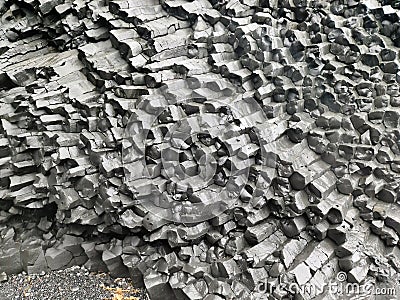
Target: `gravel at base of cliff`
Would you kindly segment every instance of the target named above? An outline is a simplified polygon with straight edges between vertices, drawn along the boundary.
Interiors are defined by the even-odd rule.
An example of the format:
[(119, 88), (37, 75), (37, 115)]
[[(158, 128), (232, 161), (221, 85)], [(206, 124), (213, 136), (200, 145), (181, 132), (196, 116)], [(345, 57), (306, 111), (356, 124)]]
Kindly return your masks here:
[(121, 295), (125, 297), (124, 299), (134, 299), (129, 297), (136, 297), (140, 300), (146, 300), (148, 299), (144, 290), (140, 289), (136, 289), (129, 278), (119, 278), (115, 279), (104, 273), (92, 273), (81, 267), (74, 267), (67, 269), (58, 271), (54, 271), (41, 275), (30, 275), (24, 274), (10, 275), (7, 281), (0, 284), (0, 300), (15, 300), (19, 299), (30, 300), (88, 300), (121, 299), (117, 297)]

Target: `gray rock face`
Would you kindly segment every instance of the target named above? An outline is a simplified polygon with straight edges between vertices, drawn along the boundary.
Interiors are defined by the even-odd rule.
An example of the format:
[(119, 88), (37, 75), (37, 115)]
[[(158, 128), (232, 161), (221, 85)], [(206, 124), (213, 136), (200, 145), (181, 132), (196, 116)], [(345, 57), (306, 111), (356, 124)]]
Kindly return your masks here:
[(71, 253), (69, 251), (62, 249), (53, 248), (49, 248), (46, 252), (45, 254), (45, 258), (48, 266), (51, 270), (55, 270), (65, 268), (72, 259), (73, 257)]
[(147, 292), (148, 291), (150, 299), (159, 299), (157, 300), (166, 299), (176, 299), (175, 295), (170, 285), (167, 280), (167, 276), (160, 274), (155, 273), (157, 272), (148, 272), (147, 276), (145, 276), (145, 280), (144, 281)]
[(6, 273), (9, 274), (17, 273), (22, 272), (23, 268), (20, 257), (19, 249), (17, 248), (11, 248), (4, 252), (3, 251), (0, 261), (1, 270)]
[(28, 0), (2, 0), (0, 4), (0, 271), (0, 282), (9, 274), (25, 271), (30, 274), (82, 265), (91, 271), (105, 271), (116, 277), (131, 276), (137, 286), (146, 288), (150, 299), (243, 299), (273, 297), (277, 299), (326, 297), (322, 292), (311, 296), (288, 288), (292, 284), (301, 287), (312, 284), (320, 291), (340, 275), (355, 284), (395, 281), (400, 271), (399, 166), (399, 46), (399, 4), (395, 1), (316, 1), (212, 0), (179, 1), (165, 0), (100, 1)]

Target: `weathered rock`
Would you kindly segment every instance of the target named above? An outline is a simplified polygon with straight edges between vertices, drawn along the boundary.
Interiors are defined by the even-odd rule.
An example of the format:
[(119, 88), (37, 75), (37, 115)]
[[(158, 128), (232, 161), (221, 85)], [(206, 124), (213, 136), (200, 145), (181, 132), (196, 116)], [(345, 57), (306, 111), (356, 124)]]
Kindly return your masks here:
[(151, 270), (148, 270), (144, 276), (144, 281), (146, 289), (148, 292), (151, 299), (172, 299), (176, 299), (173, 291), (169, 283), (168, 282), (168, 277), (166, 276)]
[(50, 248), (46, 250), (45, 255), (46, 262), (48, 267), (52, 270), (57, 270), (61, 269), (66, 268), (69, 263), (72, 259), (73, 257), (71, 253), (64, 249)]

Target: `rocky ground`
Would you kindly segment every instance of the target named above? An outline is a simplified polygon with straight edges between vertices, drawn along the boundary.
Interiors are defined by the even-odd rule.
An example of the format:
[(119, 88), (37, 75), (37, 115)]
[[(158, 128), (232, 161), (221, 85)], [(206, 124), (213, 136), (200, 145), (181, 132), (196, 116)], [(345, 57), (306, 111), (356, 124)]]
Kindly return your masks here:
[[(144, 290), (135, 288), (130, 279), (122, 278), (113, 279), (107, 273), (94, 273), (80, 267), (73, 267), (63, 270), (50, 272), (46, 274), (36, 275), (30, 275), (23, 273), (9, 276), (5, 282), (0, 283), (0, 300), (22, 299), (29, 300), (48, 300), (52, 299), (65, 300), (147, 300)], [(6, 279), (2, 276), (2, 280)]]

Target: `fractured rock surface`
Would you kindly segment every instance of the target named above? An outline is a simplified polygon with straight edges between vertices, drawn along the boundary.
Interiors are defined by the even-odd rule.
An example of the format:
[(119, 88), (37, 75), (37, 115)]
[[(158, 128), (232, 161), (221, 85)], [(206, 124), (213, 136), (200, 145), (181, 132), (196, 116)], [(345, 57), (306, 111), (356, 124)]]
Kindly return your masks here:
[[(145, 287), (151, 299), (266, 299), (329, 297), (328, 283), (337, 282), (339, 273), (352, 283), (370, 283), (387, 287), (399, 286), (400, 259), (399, 240), (400, 230), (399, 203), (400, 175), (399, 88), (400, 6), (398, 1), (374, 0), (345, 1), (189, 0), (115, 0), (70, 1), (3, 0), (0, 6), (0, 274), (25, 272), (30, 274), (82, 265), (92, 271), (107, 271), (113, 276), (131, 276), (137, 287)], [(311, 294), (301, 291), (308, 284), (316, 287)]]

